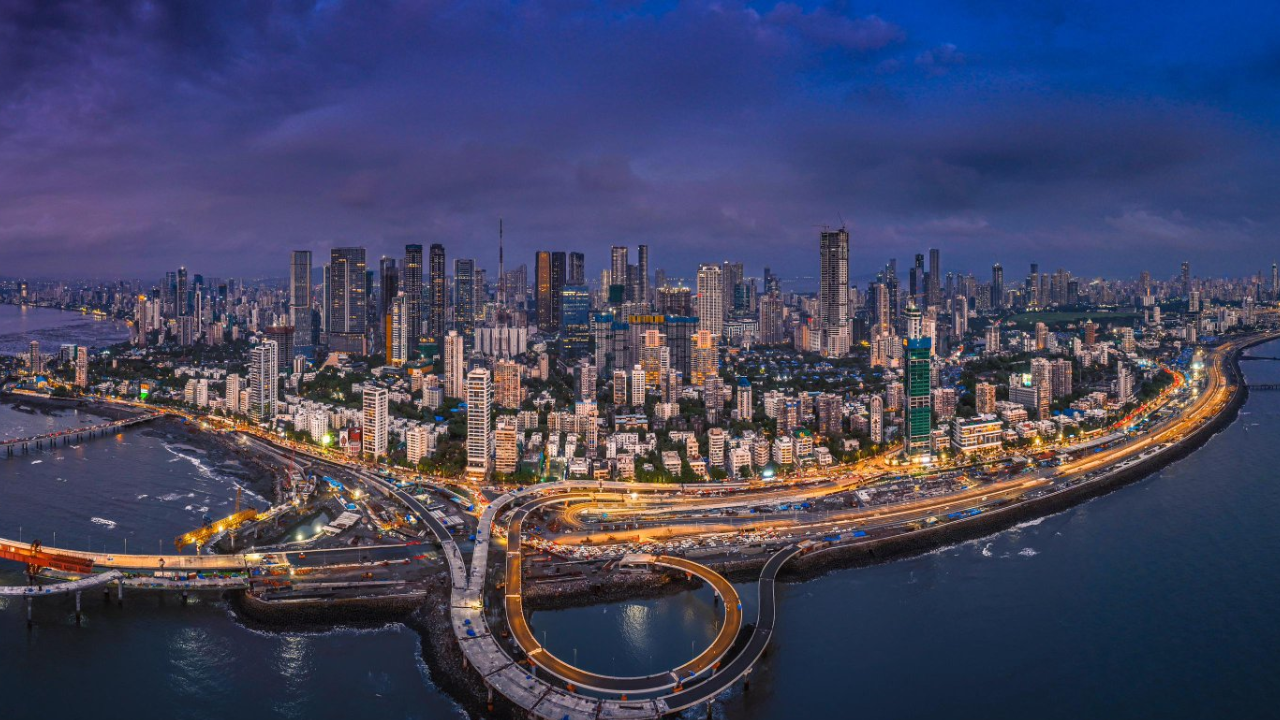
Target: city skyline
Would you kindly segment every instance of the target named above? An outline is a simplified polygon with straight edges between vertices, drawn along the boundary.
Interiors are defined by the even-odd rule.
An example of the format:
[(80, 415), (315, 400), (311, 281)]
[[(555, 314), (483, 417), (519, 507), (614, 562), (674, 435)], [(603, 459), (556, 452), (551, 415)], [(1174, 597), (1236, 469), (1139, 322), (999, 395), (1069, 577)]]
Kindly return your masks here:
[(373, 257), (401, 255), (404, 244), (467, 246), (480, 267), (496, 268), (496, 218), (505, 217), (508, 261), (550, 246), (586, 252), (589, 271), (601, 268), (608, 245), (648, 245), (670, 270), (730, 256), (756, 258), (784, 275), (807, 268), (781, 247), (806, 247), (814, 225), (850, 226), (853, 280), (894, 256), (904, 263), (921, 247), (940, 247), (955, 267), (1057, 265), (1070, 256), (1079, 275), (1131, 278), (1165, 252), (1187, 259), (1205, 276), (1252, 271), (1237, 262), (1269, 248), (1280, 229), (1269, 183), (1280, 163), (1270, 137), (1275, 111), (1275, 9), (1239, 2), (1229, 11), (1156, 12), (1153, 5), (959, 10), (921, 1), (883, 9), (814, 5), (658, 5), (576, 10), (531, 6), (505, 23), (486, 23), (483, 14), (512, 9), (499, 4), (425, 9), (409, 5), (278, 8), (127, 6), (112, 11), (76, 6), (12, 6), (0, 18), (15, 42), (0, 62), (5, 71), (0, 208), (0, 264), (18, 275), (152, 276), (183, 263), (227, 276), (276, 265), (282, 252), (360, 245)]

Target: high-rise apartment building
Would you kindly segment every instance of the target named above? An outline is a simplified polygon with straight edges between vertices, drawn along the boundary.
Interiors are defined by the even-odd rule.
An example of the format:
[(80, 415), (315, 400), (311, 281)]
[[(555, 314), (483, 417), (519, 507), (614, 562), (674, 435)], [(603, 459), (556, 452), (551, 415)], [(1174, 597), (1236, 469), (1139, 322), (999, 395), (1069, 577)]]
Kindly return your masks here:
[(224, 407), (226, 412), (231, 415), (240, 415), (245, 414), (245, 409), (241, 404), (241, 396), (243, 389), (241, 376), (235, 373), (231, 373), (226, 376), (224, 399)]
[(929, 250), (928, 284), (927, 291), (927, 301), (928, 305), (936, 305), (940, 303), (941, 297), (942, 271), (940, 261), (940, 249), (933, 248)]
[(309, 350), (313, 344), (312, 293), (311, 275), (312, 271), (312, 253), (308, 251), (293, 251), (291, 256), (290, 277), (290, 302), (289, 306), (290, 324), (294, 329), (294, 347), (300, 350)]
[(724, 322), (724, 296), (721, 267), (714, 264), (702, 264), (699, 269), (697, 277), (697, 289), (698, 293), (697, 304), (699, 323), (699, 330), (707, 331), (718, 339), (723, 336)]
[(918, 321), (919, 309), (909, 305), (907, 310), (909, 334), (905, 342), (906, 380), (906, 424), (904, 440), (904, 454), (913, 462), (927, 461), (932, 455), (932, 374), (931, 361), (932, 349), (931, 340), (916, 329), (924, 325)]
[(697, 386), (702, 386), (706, 378), (717, 375), (719, 371), (718, 338), (708, 330), (698, 330), (694, 335), (692, 341), (690, 383)]
[(417, 336), (413, 329), (410, 308), (410, 297), (402, 292), (392, 300), (390, 311), (386, 318), (387, 350), (387, 360), (389, 364), (396, 366), (402, 366), (410, 360)]
[(597, 379), (597, 369), (590, 359), (585, 357), (580, 359), (576, 367), (577, 393), (579, 401), (594, 401), (596, 397)]
[(465, 398), (465, 346), (464, 339), (454, 330), (450, 330), (444, 338), (442, 351), (444, 371), (444, 392), (446, 397), (460, 399)]
[(389, 391), (382, 387), (366, 387), (363, 392), (362, 407), (363, 411), (361, 436), (363, 454), (374, 460), (387, 454), (387, 442), (389, 422)]
[(274, 341), (266, 340), (251, 349), (249, 367), (249, 406), (246, 413), (256, 422), (268, 421), (276, 416), (278, 399), (278, 346)]
[(476, 317), (476, 295), (477, 289), (475, 260), (468, 258), (460, 258), (455, 261), (454, 278), (454, 325), (459, 334), (463, 337), (468, 349), (473, 345)]
[(996, 413), (996, 388), (994, 384), (983, 382), (978, 382), (975, 386), (975, 410), (978, 415), (989, 415)]
[(466, 473), (469, 478), (482, 479), (488, 475), (493, 447), (491, 411), (493, 402), (493, 391), (490, 373), (486, 368), (474, 368), (466, 377), (467, 424), (466, 450), (467, 462)]
[[(849, 234), (844, 227), (833, 231), (825, 230), (820, 233), (820, 269), (818, 307), (818, 321), (822, 336), (822, 345), (825, 355), (838, 357), (847, 354), (849, 349), (849, 306), (848, 302), (849, 282)], [(887, 303), (885, 309), (887, 315)]]
[(87, 348), (83, 346), (76, 347), (75, 364), (75, 385), (77, 388), (84, 389), (88, 387), (88, 352)]
[(429, 286), (427, 290), (429, 303), (429, 316), (426, 323), (427, 329), (427, 334), (438, 342), (444, 337), (446, 329), (447, 309), (447, 292), (445, 266), (446, 259), (444, 247), (439, 243), (430, 245), (428, 263), (428, 276)]
[(405, 249), (405, 254), (402, 265), (402, 285), (401, 290), (407, 298), (407, 323), (413, 339), (415, 345), (418, 337), (423, 331), (423, 316), (422, 312), (424, 296), (423, 280), (424, 276), (424, 261), (423, 246), (419, 244), (406, 244)]
[(495, 363), (494, 376), (495, 400), (498, 407), (510, 409), (518, 409), (523, 401), (522, 376), (522, 365), (514, 361), (506, 360), (500, 360)]
[(649, 301), (649, 249), (647, 245), (642, 244), (637, 247), (636, 282), (631, 300), (647, 305)]
[(495, 472), (508, 475), (515, 472), (518, 462), (518, 435), (516, 417), (509, 415), (504, 415), (497, 418), (495, 433), (495, 451), (494, 468)]
[(546, 333), (554, 332), (556, 328), (553, 324), (552, 282), (551, 251), (538, 251), (535, 255), (535, 297), (536, 323), (539, 331)]
[(589, 352), (591, 339), (591, 292), (585, 285), (565, 285), (560, 292), (561, 304), (561, 337), (562, 357), (567, 360), (571, 360)]
[(612, 288), (620, 288), (625, 300), (625, 292), (628, 270), (628, 249), (624, 246), (613, 246), (611, 249), (609, 278), (610, 292), (615, 294), (620, 291)]
[(585, 273), (585, 257), (583, 253), (579, 252), (570, 252), (568, 255), (568, 262), (566, 270), (565, 286), (586, 286)]
[(338, 351), (364, 353), (368, 304), (365, 249), (356, 247), (332, 248), (327, 275), (328, 279), (326, 305), (328, 342), (331, 348)]

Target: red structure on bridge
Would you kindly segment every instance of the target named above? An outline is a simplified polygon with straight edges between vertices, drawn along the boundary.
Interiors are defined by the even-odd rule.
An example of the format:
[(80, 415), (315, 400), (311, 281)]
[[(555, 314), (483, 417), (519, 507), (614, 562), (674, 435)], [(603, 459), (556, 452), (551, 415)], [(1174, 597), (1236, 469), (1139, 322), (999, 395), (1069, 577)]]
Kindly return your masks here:
[(28, 546), (0, 542), (0, 559), (26, 563), (29, 574), (34, 575), (45, 568), (71, 573), (88, 574), (93, 572), (93, 561), (87, 558), (43, 551), (40, 544), (37, 540)]

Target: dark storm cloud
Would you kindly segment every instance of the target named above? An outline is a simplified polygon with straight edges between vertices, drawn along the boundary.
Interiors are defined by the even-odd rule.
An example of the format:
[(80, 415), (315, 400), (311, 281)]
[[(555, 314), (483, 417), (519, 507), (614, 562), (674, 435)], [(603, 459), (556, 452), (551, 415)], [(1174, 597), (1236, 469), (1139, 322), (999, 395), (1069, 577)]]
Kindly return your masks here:
[[(869, 267), (938, 244), (957, 265), (1038, 260), (1087, 272), (1134, 273), (1168, 247), (1215, 270), (1250, 270), (1260, 252), (1272, 252), (1279, 219), (1272, 186), (1280, 164), (1274, 137), (1280, 33), (1270, 5), (1207, 6), (1182, 11), (1098, 4), (904, 3), (877, 10), (854, 3), (323, 2), (55, 3), (31, 0), (0, 5), (0, 274), (154, 275), (179, 262), (210, 274), (281, 275), (287, 250), (359, 242), (376, 254), (397, 254), (405, 241), (437, 242), (492, 265), (497, 216), (507, 218), (509, 261), (541, 248), (581, 248), (598, 268), (610, 243), (650, 243), (655, 265), (686, 274), (694, 262), (732, 257), (797, 273), (809, 269), (814, 224), (851, 223), (855, 262)], [(1223, 248), (1248, 256), (1240, 268)]]

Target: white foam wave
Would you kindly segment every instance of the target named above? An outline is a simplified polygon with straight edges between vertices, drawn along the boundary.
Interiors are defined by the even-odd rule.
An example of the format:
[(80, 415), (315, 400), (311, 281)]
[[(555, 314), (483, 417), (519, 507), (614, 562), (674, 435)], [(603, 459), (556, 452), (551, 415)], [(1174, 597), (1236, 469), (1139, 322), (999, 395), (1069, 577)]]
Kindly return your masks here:
[(114, 529), (118, 524), (114, 521), (98, 517), (92, 517), (91, 522), (105, 527), (108, 529)]
[(1028, 547), (1022, 549), (1018, 554), (1019, 556), (1028, 557), (1033, 557), (1039, 554), (1035, 549)]
[(993, 544), (989, 543), (982, 548), (981, 553), (984, 557), (992, 557), (992, 553), (991, 548)]

